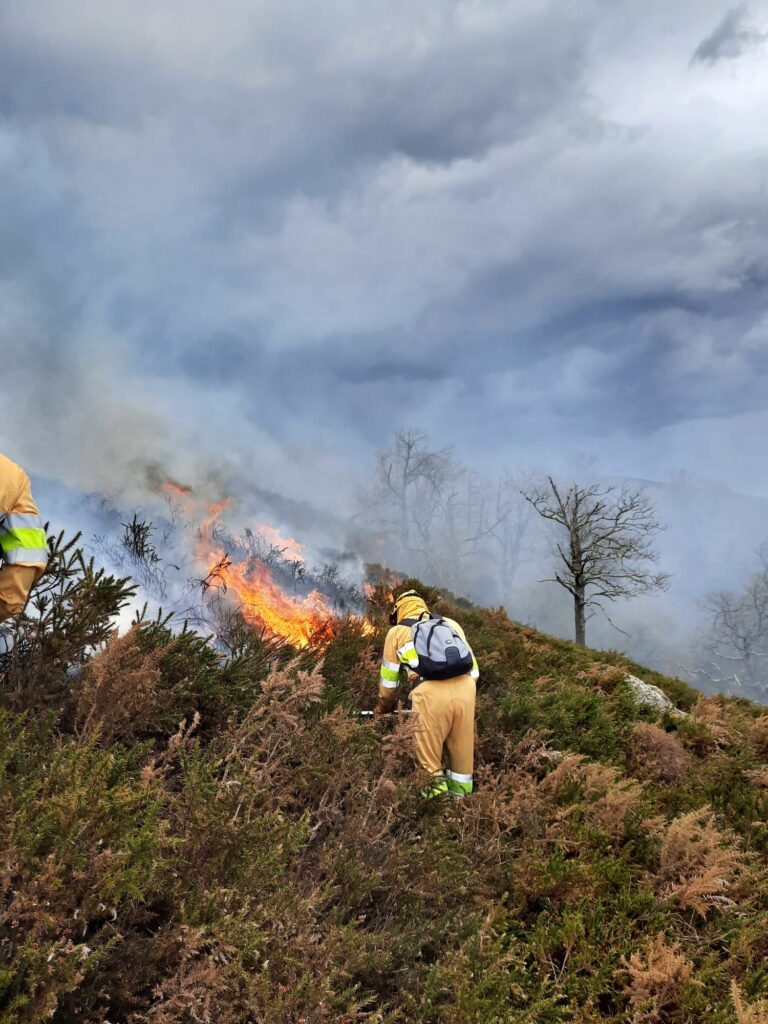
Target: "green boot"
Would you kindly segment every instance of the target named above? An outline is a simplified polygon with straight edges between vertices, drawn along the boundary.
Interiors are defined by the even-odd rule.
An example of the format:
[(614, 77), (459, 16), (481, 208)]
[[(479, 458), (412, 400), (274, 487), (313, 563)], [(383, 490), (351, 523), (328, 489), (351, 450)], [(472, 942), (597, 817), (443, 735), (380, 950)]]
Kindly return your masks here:
[(424, 799), (432, 799), (440, 797), (444, 798), (450, 796), (448, 780), (441, 774), (433, 777), (427, 785), (421, 790), (419, 795)]

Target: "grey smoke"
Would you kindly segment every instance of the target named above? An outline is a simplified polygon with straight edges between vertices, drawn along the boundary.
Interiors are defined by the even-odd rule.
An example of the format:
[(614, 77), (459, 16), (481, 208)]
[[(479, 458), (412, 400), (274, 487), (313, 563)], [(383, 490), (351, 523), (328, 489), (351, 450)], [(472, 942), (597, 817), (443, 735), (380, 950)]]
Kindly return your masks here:
[(721, 60), (737, 58), (747, 50), (765, 41), (767, 36), (753, 28), (749, 21), (750, 10), (747, 4), (741, 4), (728, 11), (714, 29), (697, 47), (691, 61), (712, 64)]
[[(128, 508), (154, 499), (148, 465), (215, 498), (230, 492), (242, 499), (242, 517), (273, 517), (322, 548), (345, 552), (356, 485), (397, 425), (421, 427), (482, 473), (526, 464), (564, 473), (579, 452), (595, 452), (598, 474), (670, 481), (681, 467), (747, 494), (768, 495), (764, 442), (768, 427), (768, 211), (764, 200), (766, 71), (757, 65), (742, 79), (746, 56), (764, 31), (762, 4), (724, 14), (721, 0), (524, 2), (328, 0), (320, 17), (311, 3), (119, 0), (114, 3), (4, 0), (0, 23), (0, 447), (41, 477), (63, 481), (75, 492), (101, 492)], [(708, 548), (727, 551), (727, 519), (717, 519)]]

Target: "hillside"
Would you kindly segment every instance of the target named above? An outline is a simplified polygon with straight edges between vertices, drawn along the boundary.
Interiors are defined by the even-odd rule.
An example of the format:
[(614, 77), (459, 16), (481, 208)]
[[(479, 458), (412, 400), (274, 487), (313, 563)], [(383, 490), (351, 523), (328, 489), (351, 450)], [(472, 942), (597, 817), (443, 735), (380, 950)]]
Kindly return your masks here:
[[(299, 652), (233, 624), (226, 658), (193, 632), (171, 633), (162, 622), (139, 624), (89, 659), (88, 649), (109, 637), (109, 624), (131, 585), (99, 573), (73, 550), (59, 555), (56, 578), (37, 597), (42, 620), (25, 626), (13, 660), (4, 667), (1, 729), (3, 901), (0, 1023), (50, 1021), (66, 1024), (306, 1022), (619, 1022), (768, 1021), (768, 889), (764, 866), (768, 837), (768, 715), (743, 700), (707, 697), (612, 654), (581, 650), (511, 622), (502, 611), (475, 609), (424, 588), (432, 604), (462, 620), (480, 662), (477, 791), (464, 803), (422, 803), (410, 755), (409, 717), (376, 723), (354, 719), (350, 709), (373, 706), (386, 607), (383, 589), (371, 594), (372, 635), (350, 618), (330, 639)], [(636, 704), (624, 679), (628, 670), (659, 686), (689, 715), (659, 720)]]

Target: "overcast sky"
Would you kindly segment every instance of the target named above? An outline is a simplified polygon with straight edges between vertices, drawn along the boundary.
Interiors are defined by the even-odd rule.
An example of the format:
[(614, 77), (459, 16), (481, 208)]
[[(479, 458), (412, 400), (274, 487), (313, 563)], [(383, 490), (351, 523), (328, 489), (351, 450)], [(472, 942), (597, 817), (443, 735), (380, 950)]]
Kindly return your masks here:
[(557, 471), (587, 453), (603, 473), (665, 479), (681, 468), (768, 496), (768, 8), (763, 1), (733, 8), (717, 0), (324, 0), (110, 0), (0, 0), (0, 343), (3, 359), (0, 448), (38, 472), (86, 489), (119, 491), (140, 480), (142, 460), (183, 478), (215, 465), (297, 498), (333, 503), (356, 467), (365, 467), (396, 425), (421, 425), (467, 460), (490, 469), (528, 463)]

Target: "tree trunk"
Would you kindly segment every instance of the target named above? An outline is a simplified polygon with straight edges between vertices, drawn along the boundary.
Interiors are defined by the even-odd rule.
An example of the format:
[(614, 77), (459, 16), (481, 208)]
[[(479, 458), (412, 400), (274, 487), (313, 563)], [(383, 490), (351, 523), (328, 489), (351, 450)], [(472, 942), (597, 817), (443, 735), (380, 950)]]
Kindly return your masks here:
[(574, 596), (575, 626), (575, 643), (580, 646), (586, 646), (586, 599), (585, 595), (582, 591)]
[[(401, 544), (406, 556), (406, 559), (410, 560), (411, 551), (410, 538), (410, 517), (406, 490), (404, 485), (403, 495), (400, 504), (400, 520)], [(409, 561), (407, 568), (412, 571)]]

